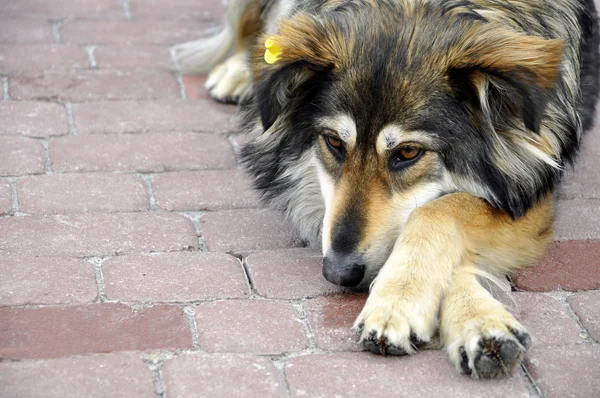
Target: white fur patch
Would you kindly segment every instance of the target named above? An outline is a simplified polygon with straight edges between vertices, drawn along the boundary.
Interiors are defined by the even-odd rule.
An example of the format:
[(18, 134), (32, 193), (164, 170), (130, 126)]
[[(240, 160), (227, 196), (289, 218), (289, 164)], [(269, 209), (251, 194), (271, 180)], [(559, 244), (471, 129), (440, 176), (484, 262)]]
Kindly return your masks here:
[(407, 131), (396, 125), (387, 125), (379, 133), (376, 143), (376, 149), (378, 153), (382, 154), (397, 147), (399, 145), (405, 142), (411, 142), (420, 143), (426, 146), (431, 143), (431, 138), (425, 134), (418, 131)]
[(357, 133), (356, 124), (352, 117), (345, 114), (341, 114), (336, 116), (330, 117), (326, 117), (319, 120), (319, 125), (325, 129), (330, 129), (336, 132), (341, 140), (343, 140), (348, 146), (352, 147), (355, 145)]

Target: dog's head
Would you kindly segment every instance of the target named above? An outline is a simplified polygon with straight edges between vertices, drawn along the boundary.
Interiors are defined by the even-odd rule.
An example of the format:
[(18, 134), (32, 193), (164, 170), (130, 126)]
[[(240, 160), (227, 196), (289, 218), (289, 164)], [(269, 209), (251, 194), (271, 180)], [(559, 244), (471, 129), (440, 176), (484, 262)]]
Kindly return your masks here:
[(266, 134), (288, 134), (289, 143), (313, 154), (326, 207), (322, 233), (325, 277), (333, 283), (350, 286), (369, 283), (385, 262), (411, 211), (446, 192), (465, 191), (481, 197), (515, 217), (521, 216), (550, 189), (557, 174), (563, 143), (543, 127), (543, 115), (559, 73), (563, 42), (525, 35), (506, 29), (461, 6), (439, 9), (415, 2), (398, 5), (332, 1), (333, 6), (316, 14), (300, 13), (281, 23), (279, 33), (270, 39), (282, 50), (273, 65), (263, 61), (264, 48), (257, 48), (253, 62), (257, 105)]

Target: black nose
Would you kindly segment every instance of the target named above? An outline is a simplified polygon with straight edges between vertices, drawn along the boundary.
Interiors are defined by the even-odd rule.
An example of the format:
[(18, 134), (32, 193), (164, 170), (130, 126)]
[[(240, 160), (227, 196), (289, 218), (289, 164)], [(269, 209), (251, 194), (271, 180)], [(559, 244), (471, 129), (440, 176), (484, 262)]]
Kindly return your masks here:
[(339, 254), (334, 252), (330, 252), (323, 258), (323, 275), (331, 283), (342, 286), (356, 286), (361, 282), (364, 277), (365, 271), (365, 267), (360, 256), (353, 254)]

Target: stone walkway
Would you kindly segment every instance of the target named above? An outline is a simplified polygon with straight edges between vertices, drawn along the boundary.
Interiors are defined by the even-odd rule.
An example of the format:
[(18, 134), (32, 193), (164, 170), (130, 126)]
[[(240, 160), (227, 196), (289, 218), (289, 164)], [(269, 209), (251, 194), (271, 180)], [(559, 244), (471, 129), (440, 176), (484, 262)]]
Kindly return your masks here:
[(600, 397), (600, 141), (600, 125), (588, 134), (577, 173), (566, 181), (559, 200), (556, 242), (539, 265), (516, 276), (513, 298), (520, 318), (537, 338), (524, 366), (507, 380), (477, 381), (459, 375), (440, 351), (426, 351), (411, 357), (380, 357), (361, 351), (349, 329), (366, 296), (342, 291), (322, 279), (320, 254), (304, 248), (278, 214), (261, 208), (236, 166), (236, 153), (243, 140), (235, 130), (235, 108), (209, 102), (200, 78), (179, 76), (168, 49), (172, 44), (196, 38), (201, 30), (215, 26), (223, 11), (218, 0), (0, 0), (0, 337), (0, 397), (371, 396)]

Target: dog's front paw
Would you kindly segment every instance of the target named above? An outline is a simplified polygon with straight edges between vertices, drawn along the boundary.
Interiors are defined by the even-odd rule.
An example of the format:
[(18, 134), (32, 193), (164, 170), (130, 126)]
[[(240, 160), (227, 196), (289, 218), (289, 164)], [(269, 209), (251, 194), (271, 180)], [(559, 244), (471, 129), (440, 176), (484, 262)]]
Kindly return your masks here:
[(360, 340), (364, 347), (370, 351), (382, 354), (398, 355), (411, 354), (424, 345), (430, 342), (436, 330), (437, 322), (437, 310), (440, 303), (432, 297), (415, 297), (402, 294), (402, 289), (397, 292), (385, 288), (383, 292), (373, 289), (362, 311), (356, 321), (354, 327), (360, 335)]
[(228, 103), (239, 103), (249, 96), (251, 91), (251, 75), (244, 57), (236, 55), (214, 68), (209, 75), (206, 83), (206, 87), (211, 97), (221, 102)]
[(477, 378), (495, 378), (510, 375), (513, 369), (520, 364), (524, 354), (531, 345), (532, 339), (528, 332), (514, 319), (508, 319), (501, 321), (490, 319), (476, 320), (464, 330), (462, 336), (456, 336), (454, 341), (448, 347), (449, 355), (451, 359), (462, 372)]

